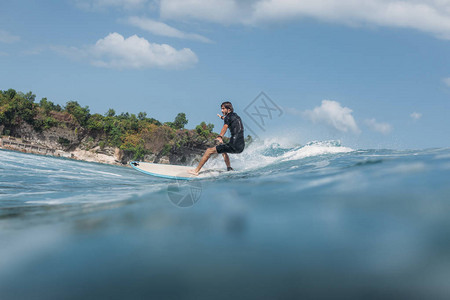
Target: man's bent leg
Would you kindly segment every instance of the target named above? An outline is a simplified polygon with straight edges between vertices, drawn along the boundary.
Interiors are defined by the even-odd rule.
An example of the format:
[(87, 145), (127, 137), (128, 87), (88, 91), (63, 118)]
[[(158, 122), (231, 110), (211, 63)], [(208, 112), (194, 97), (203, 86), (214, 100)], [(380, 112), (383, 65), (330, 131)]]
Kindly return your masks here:
[(230, 160), (228, 154), (226, 153), (222, 153), (222, 155), (226, 164), (228, 170), (228, 168), (231, 168)]
[(205, 164), (212, 154), (217, 153), (217, 151), (215, 147), (211, 147), (213, 148), (208, 148), (205, 152), (196, 169), (187, 171), (189, 172), (189, 173), (197, 176), (203, 166)]

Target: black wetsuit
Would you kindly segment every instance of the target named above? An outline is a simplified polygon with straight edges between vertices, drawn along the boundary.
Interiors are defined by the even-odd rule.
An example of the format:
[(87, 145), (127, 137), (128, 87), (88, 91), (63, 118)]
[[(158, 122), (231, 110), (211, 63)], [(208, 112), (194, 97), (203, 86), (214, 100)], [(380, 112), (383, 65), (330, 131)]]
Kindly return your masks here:
[(217, 153), (241, 153), (244, 149), (245, 145), (244, 134), (244, 128), (240, 117), (236, 113), (232, 112), (225, 116), (224, 120), (224, 124), (227, 124), (231, 134), (231, 137), (229, 143), (216, 146)]

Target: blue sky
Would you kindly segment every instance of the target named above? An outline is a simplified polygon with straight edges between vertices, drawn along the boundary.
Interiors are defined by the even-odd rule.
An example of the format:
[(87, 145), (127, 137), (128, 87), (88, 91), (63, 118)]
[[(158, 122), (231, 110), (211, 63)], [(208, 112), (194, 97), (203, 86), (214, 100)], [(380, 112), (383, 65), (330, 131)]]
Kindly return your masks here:
[[(137, 113), (143, 111), (161, 121), (172, 121), (178, 112), (186, 112), (190, 129), (202, 121), (214, 123), (218, 132), (222, 124), (215, 114), (220, 113), (219, 104), (226, 99), (232, 101), (248, 128), (261, 138), (304, 144), (311, 141), (340, 140), (343, 145), (359, 149), (376, 148), (421, 148), (450, 146), (450, 50), (450, 5), (448, 1), (426, 0), (399, 1), (377, 0), (358, 1), (348, 0), (244, 0), (73, 0), (47, 1), (18, 0), (2, 2), (0, 12), (0, 90), (12, 88), (24, 92), (33, 91), (39, 100), (43, 97), (62, 105), (71, 100), (90, 107), (92, 113), (105, 113), (110, 107), (119, 112)], [(263, 91), (270, 99), (256, 98)]]

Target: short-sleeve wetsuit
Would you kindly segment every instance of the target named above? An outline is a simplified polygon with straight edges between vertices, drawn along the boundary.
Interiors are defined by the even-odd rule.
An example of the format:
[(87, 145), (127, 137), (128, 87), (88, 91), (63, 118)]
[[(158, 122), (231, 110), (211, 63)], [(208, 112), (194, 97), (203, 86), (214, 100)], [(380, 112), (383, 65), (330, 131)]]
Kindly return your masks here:
[(224, 119), (224, 124), (227, 124), (230, 131), (231, 135), (229, 143), (216, 146), (217, 153), (241, 153), (244, 149), (245, 145), (244, 136), (244, 128), (240, 117), (235, 113), (233, 112), (226, 115)]

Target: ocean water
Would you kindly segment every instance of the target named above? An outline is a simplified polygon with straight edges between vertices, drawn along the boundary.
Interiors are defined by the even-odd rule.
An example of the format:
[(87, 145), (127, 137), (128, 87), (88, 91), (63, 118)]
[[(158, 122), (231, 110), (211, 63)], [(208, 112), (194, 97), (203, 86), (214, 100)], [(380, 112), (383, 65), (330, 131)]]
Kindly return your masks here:
[[(374, 150), (352, 149), (335, 142), (313, 142), (306, 145), (283, 145), (273, 140), (253, 143), (242, 154), (230, 156), (235, 171), (218, 173), (211, 178), (186, 182), (152, 177), (127, 168), (0, 150), (0, 299), (323, 299), (450, 299), (450, 149), (400, 150)], [(221, 156), (209, 161), (205, 168), (224, 169)]]

